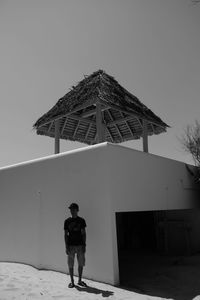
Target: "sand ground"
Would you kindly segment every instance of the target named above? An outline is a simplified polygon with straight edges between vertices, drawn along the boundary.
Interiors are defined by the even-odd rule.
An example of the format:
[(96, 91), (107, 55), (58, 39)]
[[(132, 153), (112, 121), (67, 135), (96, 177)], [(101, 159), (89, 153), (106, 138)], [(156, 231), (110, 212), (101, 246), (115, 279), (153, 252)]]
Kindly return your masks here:
[[(106, 284), (84, 279), (88, 286), (86, 289), (78, 286), (72, 289), (68, 289), (69, 276), (60, 272), (40, 270), (28, 265), (18, 263), (0, 262), (0, 300), (63, 300), (69, 299), (73, 300), (77, 299), (82, 300), (97, 300), (101, 299), (120, 300), (151, 300), (168, 299), (166, 298), (154, 297), (140, 294)], [(75, 276), (75, 283), (77, 282), (77, 278)]]

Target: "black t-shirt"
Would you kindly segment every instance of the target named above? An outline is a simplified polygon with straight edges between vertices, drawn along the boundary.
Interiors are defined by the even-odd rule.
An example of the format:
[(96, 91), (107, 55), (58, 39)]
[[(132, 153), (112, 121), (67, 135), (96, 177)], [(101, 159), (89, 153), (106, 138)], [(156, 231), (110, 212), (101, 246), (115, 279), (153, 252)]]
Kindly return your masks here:
[(85, 241), (84, 243), (83, 238), (81, 231), (82, 228), (83, 230), (86, 226), (86, 223), (84, 219), (78, 216), (75, 218), (69, 217), (69, 218), (65, 220), (64, 225), (64, 231), (65, 229), (68, 233), (68, 238), (69, 236), (68, 243), (70, 245), (85, 245)]

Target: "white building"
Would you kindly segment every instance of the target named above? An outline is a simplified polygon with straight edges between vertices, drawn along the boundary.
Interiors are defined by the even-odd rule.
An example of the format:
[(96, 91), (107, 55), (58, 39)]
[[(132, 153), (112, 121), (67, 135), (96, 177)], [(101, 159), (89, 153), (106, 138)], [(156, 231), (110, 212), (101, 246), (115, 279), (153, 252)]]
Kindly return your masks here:
[[(160, 211), (157, 215), (158, 220), (156, 247), (166, 251), (171, 249), (171, 240), (176, 249), (182, 248), (187, 252), (194, 253), (200, 250), (200, 241), (199, 228), (200, 224), (199, 203), (199, 188), (194, 185), (184, 163), (120, 146), (106, 143), (96, 145), (6, 167), (0, 169), (0, 261), (24, 262), (36, 267), (68, 272), (65, 248), (63, 227), (65, 218), (69, 216), (68, 206), (72, 202), (77, 202), (80, 207), (80, 216), (85, 218), (87, 225), (87, 241), (86, 264), (83, 275), (87, 278), (118, 285), (120, 276), (119, 270), (118, 249), (123, 248), (124, 236), (123, 212), (147, 212)], [(128, 233), (134, 247), (140, 249), (140, 240), (138, 243), (138, 234), (129, 230)], [(164, 238), (164, 249), (159, 243), (163, 239), (161, 232), (159, 236), (159, 228), (165, 227), (167, 221), (168, 229), (172, 227)], [(167, 210), (167, 218), (162, 219), (162, 214)], [(150, 227), (155, 228), (155, 224), (150, 222)]]

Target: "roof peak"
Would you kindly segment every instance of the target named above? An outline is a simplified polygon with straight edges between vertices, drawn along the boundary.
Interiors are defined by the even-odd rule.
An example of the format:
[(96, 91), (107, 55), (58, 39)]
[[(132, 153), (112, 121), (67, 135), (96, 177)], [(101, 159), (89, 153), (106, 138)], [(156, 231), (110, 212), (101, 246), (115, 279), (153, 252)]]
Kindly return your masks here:
[[(96, 73), (102, 74), (103, 73), (107, 73), (102, 69), (100, 69), (96, 71)], [(95, 72), (94, 72), (94, 73), (95, 73)]]
[(86, 76), (88, 79), (88, 77), (92, 77), (100, 75), (105, 74), (108, 76), (110, 76), (104, 71), (106, 70), (100, 69), (96, 71), (95, 71), (91, 74)]

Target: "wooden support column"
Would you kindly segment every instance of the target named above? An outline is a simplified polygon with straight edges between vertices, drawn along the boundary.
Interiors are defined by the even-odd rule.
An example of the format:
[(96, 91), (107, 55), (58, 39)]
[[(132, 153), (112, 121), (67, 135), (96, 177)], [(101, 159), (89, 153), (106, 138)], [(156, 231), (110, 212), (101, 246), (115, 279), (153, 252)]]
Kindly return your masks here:
[(60, 151), (60, 120), (58, 119), (56, 120), (55, 121), (55, 154), (59, 153)]
[(148, 136), (147, 121), (145, 120), (144, 119), (142, 123), (143, 127), (143, 151), (148, 153)]
[(96, 123), (97, 139), (97, 143), (99, 143), (103, 142), (105, 138), (104, 135), (104, 129), (102, 120), (101, 107), (101, 103), (98, 103), (97, 101), (96, 106)]

